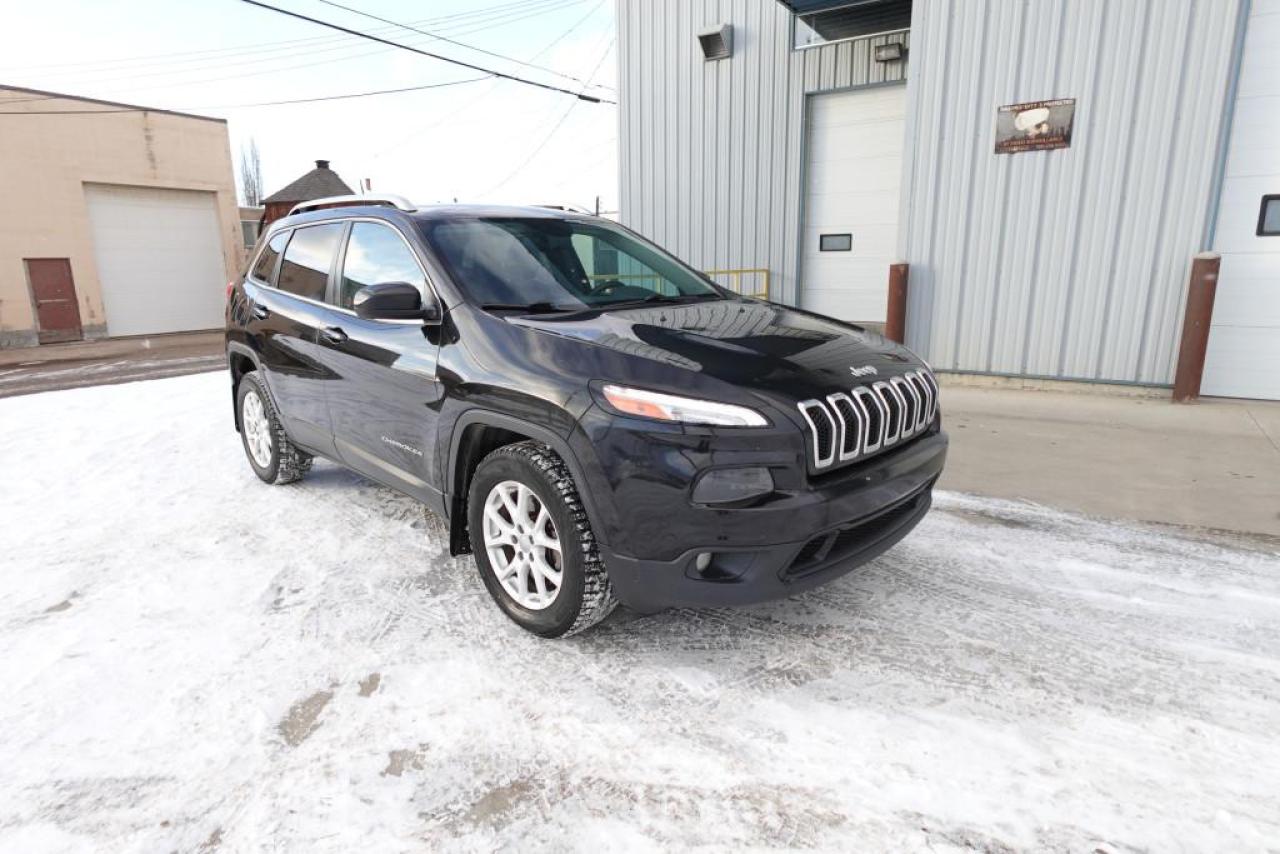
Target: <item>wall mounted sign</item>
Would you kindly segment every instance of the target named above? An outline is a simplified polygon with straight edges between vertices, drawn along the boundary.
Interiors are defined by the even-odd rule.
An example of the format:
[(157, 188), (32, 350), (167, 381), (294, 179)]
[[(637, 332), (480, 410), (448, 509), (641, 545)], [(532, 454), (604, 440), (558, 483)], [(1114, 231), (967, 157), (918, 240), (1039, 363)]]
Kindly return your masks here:
[(1031, 102), (998, 107), (996, 134), (994, 150), (996, 154), (1008, 154), (1029, 151), (1056, 149), (1070, 147), (1075, 106), (1075, 98)]

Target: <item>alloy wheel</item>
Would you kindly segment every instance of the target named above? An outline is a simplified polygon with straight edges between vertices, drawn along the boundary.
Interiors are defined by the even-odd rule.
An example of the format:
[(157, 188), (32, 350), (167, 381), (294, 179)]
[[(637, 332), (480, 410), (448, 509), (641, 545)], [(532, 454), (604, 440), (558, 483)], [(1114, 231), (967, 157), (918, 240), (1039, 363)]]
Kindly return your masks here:
[(262, 398), (256, 389), (250, 388), (244, 397), (242, 409), (242, 424), (246, 445), (253, 460), (260, 468), (267, 469), (271, 463), (272, 447), (271, 427)]
[(532, 610), (543, 610), (554, 602), (561, 588), (563, 575), (563, 552), (557, 530), (547, 506), (537, 494), (525, 484), (515, 481), (503, 481), (493, 487), (485, 501), (484, 514), (484, 545), (495, 575), (502, 587), (520, 606)]

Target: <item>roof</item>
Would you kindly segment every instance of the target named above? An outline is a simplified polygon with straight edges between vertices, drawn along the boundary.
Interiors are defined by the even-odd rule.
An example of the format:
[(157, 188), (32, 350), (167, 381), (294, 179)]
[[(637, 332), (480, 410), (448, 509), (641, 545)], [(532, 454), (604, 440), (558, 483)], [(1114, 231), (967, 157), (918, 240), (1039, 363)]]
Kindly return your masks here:
[(307, 223), (332, 217), (340, 209), (342, 216), (370, 216), (388, 218), (407, 216), (421, 223), (487, 218), (536, 219), (554, 220), (593, 221), (599, 219), (589, 214), (557, 210), (534, 206), (509, 206), (489, 204), (444, 204), (420, 206), (411, 212), (403, 212), (385, 205), (349, 203), (339, 208), (323, 208), (277, 219), (272, 222), (271, 229), (286, 228), (295, 223)]
[(333, 196), (354, 195), (353, 190), (332, 170), (328, 166), (328, 161), (317, 161), (317, 167), (276, 192), (263, 199), (263, 204), (291, 202), (295, 203)]
[(43, 110), (38, 106), (27, 114), (50, 114), (62, 112), (75, 115), (81, 115), (97, 113), (115, 113), (134, 112), (162, 114), (226, 124), (226, 119), (222, 118), (85, 97), (76, 95), (0, 84), (0, 92), (13, 92), (36, 96), (31, 98), (0, 98), (0, 107), (10, 104), (58, 100), (68, 100), (114, 108), (99, 110)]

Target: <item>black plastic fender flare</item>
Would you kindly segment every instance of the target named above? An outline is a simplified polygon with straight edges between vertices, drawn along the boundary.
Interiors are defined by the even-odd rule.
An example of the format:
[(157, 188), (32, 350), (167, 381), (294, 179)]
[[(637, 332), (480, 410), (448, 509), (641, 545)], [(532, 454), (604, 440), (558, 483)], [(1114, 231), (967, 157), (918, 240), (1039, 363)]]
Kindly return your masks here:
[(279, 412), (278, 404), (274, 399), (273, 393), (269, 386), (259, 356), (252, 348), (241, 342), (229, 341), (226, 346), (227, 368), (232, 377), (231, 392), (233, 412), (233, 421), (236, 432), (240, 432), (241, 426), (236, 397), (238, 392), (238, 384), (231, 371), (231, 360), (233, 355), (242, 355), (248, 358), (254, 366), (253, 370), (258, 373), (262, 380), (262, 385), (266, 390), (267, 394), (272, 395), (272, 403)]
[(600, 540), (599, 511), (578, 459), (573, 452), (567, 440), (546, 427), (498, 412), (481, 408), (472, 408), (461, 414), (454, 423), (449, 445), (446, 473), (448, 486), (444, 503), (449, 512), (450, 544), (451, 555), (461, 554), (466, 526), (466, 515), (463, 510), (466, 494), (462, 487), (458, 463), (461, 441), (468, 428), (477, 424), (511, 431), (547, 445), (563, 459), (571, 474), (596, 538)]

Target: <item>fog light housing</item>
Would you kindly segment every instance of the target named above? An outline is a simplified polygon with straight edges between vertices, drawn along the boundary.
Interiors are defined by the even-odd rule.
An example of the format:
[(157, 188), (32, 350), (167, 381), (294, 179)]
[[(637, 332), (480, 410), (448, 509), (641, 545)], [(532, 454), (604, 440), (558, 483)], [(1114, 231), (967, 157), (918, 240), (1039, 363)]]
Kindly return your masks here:
[(737, 468), (714, 469), (705, 472), (697, 482), (693, 491), (692, 499), (695, 503), (708, 504), (725, 504), (738, 503), (771, 493), (774, 489), (774, 482), (768, 467), (741, 467)]

